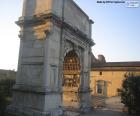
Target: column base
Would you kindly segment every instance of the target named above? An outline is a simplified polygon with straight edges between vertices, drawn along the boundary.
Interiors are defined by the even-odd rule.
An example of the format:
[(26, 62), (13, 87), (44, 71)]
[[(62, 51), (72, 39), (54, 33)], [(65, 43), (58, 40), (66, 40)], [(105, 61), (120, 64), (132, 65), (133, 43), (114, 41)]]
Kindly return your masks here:
[(89, 112), (93, 109), (91, 102), (91, 98), (90, 91), (82, 91), (78, 94), (80, 94), (80, 109), (79, 107), (81, 113), (82, 112), (86, 112), (84, 113)]
[(61, 106), (61, 94), (58, 92), (47, 92), (29, 91), (29, 92), (26, 90), (17, 89), (16, 91), (13, 91), (12, 103), (7, 108), (7, 112), (6, 110), (7, 115), (5, 116), (62, 116), (63, 114), (63, 110)]
[(62, 108), (52, 110), (44, 112), (43, 111), (39, 111), (35, 109), (22, 107), (18, 107), (10, 105), (9, 107), (8, 105), (6, 112), (6, 116), (63, 116), (64, 112), (63, 112)]

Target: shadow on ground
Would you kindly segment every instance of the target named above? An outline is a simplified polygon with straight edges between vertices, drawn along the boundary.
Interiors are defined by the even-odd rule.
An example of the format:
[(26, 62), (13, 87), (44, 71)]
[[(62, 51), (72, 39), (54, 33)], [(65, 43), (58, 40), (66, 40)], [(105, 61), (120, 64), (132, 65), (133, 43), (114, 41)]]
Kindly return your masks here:
[(74, 111), (67, 112), (67, 115), (70, 116), (129, 116), (128, 114), (123, 112), (122, 110), (123, 108), (123, 104), (121, 102), (120, 97), (116, 96), (118, 97), (104, 98), (106, 97), (98, 97), (94, 96), (94, 100), (93, 104), (94, 103), (93, 105), (96, 107), (90, 112), (88, 113), (84, 113), (72, 112)]
[(129, 116), (127, 114), (122, 112), (109, 110), (103, 109), (94, 109), (94, 110), (88, 113), (84, 114), (80, 114), (79, 116)]

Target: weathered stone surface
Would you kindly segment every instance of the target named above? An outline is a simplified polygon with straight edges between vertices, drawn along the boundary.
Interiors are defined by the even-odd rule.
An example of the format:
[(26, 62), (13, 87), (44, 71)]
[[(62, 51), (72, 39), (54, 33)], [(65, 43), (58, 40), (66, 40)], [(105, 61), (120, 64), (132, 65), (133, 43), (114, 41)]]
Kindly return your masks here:
[(57, 116), (62, 115), (63, 111), (62, 109), (63, 105), (63, 101), (62, 96), (63, 91), (62, 82), (64, 73), (63, 68), (64, 58), (68, 52), (74, 51), (79, 59), (80, 63), (80, 83), (79, 87), (76, 91), (80, 100), (78, 102), (78, 108), (90, 108), (89, 76), (91, 46), (95, 44), (91, 39), (91, 21), (85, 13), (75, 4), (73, 0), (24, 0), (23, 15), (19, 19), (17, 23), (21, 28), (19, 37), (21, 38), (20, 48), (18, 69), (16, 83), (14, 87), (13, 101), (7, 110), (10, 115), (25, 116)]

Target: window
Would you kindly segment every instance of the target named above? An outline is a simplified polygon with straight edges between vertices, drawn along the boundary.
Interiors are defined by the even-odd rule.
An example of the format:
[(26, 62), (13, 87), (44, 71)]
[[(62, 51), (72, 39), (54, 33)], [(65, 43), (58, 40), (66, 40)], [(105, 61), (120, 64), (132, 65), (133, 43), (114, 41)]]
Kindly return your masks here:
[(98, 94), (102, 94), (102, 87), (101, 83), (98, 83), (97, 86), (97, 92)]
[(102, 72), (99, 72), (99, 75), (102, 75)]
[(102, 80), (98, 80), (96, 86), (96, 90), (97, 94), (103, 94), (104, 92), (104, 81)]

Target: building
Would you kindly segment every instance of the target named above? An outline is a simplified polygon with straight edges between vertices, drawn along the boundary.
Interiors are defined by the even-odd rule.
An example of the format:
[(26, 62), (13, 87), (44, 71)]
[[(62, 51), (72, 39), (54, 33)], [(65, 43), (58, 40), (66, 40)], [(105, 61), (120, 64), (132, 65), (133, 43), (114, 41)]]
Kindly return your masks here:
[[(92, 91), (92, 95), (97, 96), (103, 96), (108, 97), (117, 96), (118, 94), (117, 90), (121, 88), (122, 83), (125, 78), (125, 75), (131, 73), (136, 74), (140, 74), (140, 62), (103, 62), (98, 60), (92, 64), (91, 74), (91, 78), (90, 85)], [(98, 59), (105, 59), (100, 57), (103, 57), (100, 55)]]

